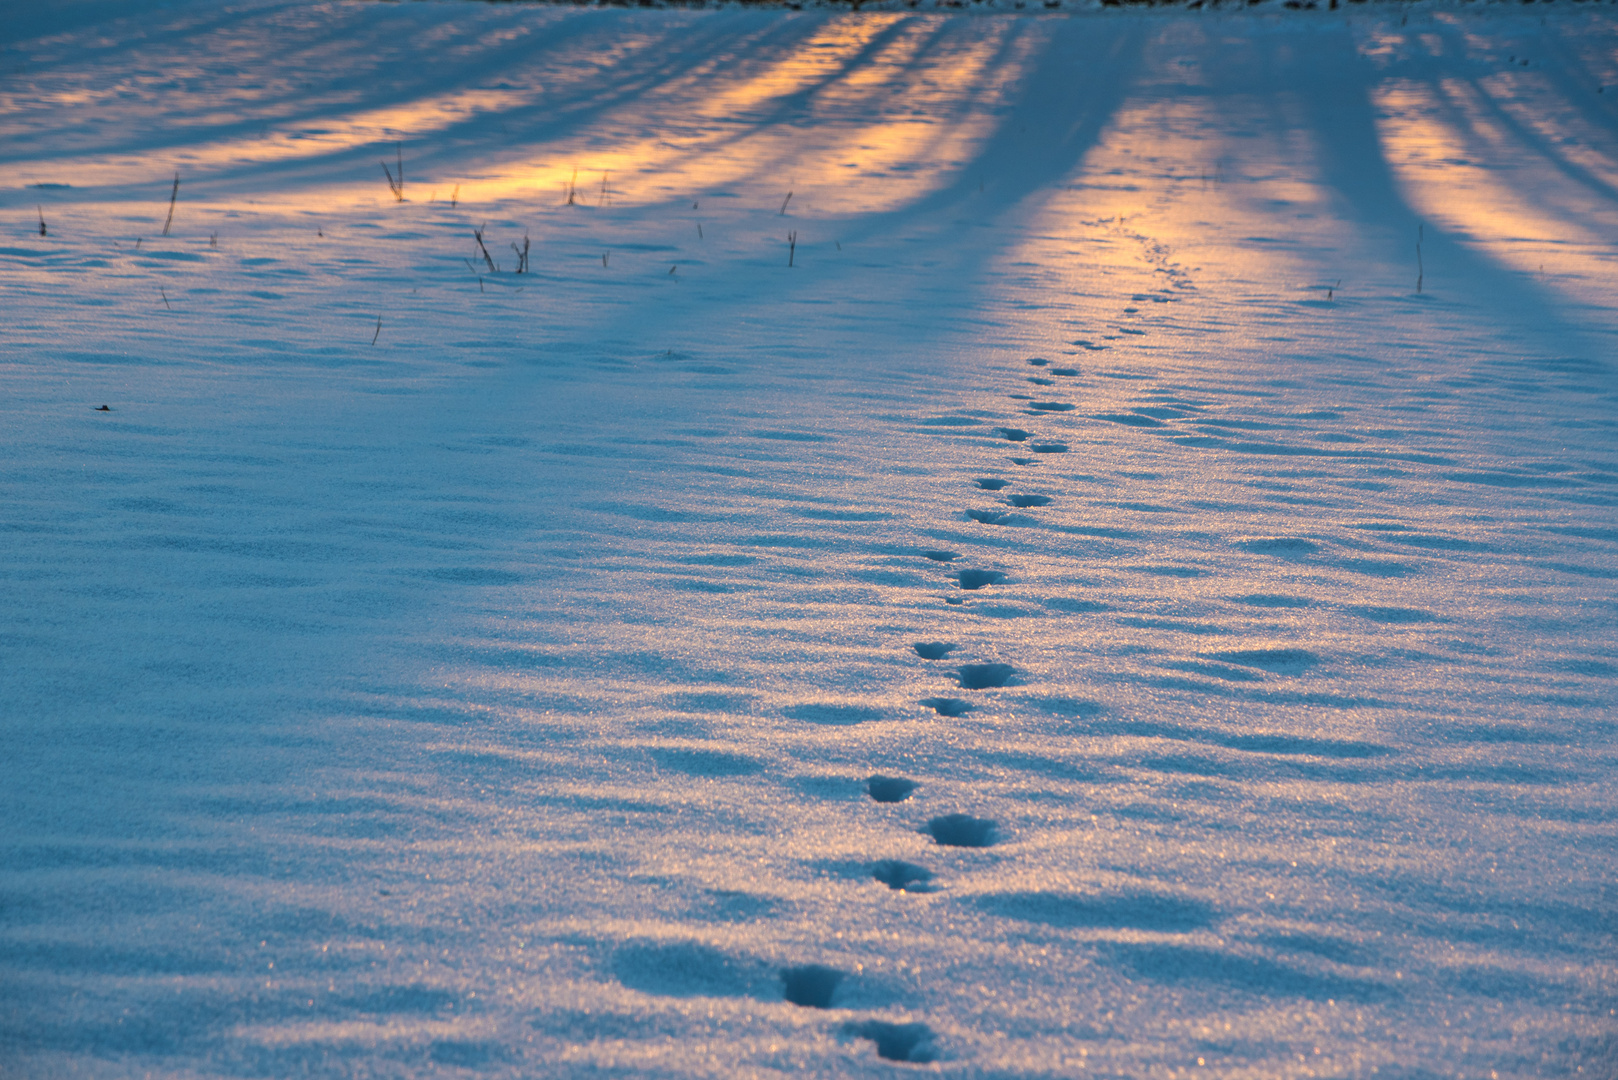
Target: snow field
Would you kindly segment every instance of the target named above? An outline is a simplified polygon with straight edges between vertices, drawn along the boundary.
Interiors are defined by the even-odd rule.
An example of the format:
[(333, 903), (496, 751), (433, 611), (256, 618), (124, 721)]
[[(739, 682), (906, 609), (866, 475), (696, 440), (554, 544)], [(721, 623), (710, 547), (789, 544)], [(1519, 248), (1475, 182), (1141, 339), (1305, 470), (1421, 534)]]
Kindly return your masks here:
[[(1596, 9), (1003, 17), (259, 3), (71, 6), (30, 15), (3, 55), (4, 521), (0, 1055), (17, 1075), (554, 1075), (1369, 1076), (1610, 1075), (1613, 1057), (1613, 246), (1612, 19)], [(398, 145), (405, 201), (379, 175)]]

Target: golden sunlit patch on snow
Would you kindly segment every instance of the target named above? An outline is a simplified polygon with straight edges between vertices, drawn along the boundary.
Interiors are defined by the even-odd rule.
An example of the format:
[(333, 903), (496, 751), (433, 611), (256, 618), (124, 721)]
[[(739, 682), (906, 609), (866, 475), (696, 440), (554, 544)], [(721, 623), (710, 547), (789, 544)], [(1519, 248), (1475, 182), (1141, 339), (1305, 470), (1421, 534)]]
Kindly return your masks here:
[[(295, 124), (269, 119), (258, 134), (185, 140), (155, 150), (54, 159), (49, 178), (29, 164), (0, 168), (0, 183), (31, 184), (71, 173), (79, 187), (149, 184), (178, 170), (194, 187), (214, 176), (272, 165), (304, 166), (357, 150), (393, 161), (397, 143), (404, 143), (405, 199), (447, 198), (457, 184), (463, 203), (518, 199), (591, 206), (641, 204), (693, 197), (741, 184), (795, 192), (794, 207), (838, 214), (892, 210), (941, 186), (997, 124), (996, 112), (1045, 36), (1036, 26), (1005, 22), (967, 35), (943, 16), (874, 14), (839, 16), (765, 61), (720, 56), (602, 113), (583, 134), (536, 140), (527, 133), (550, 122), (545, 95), (570, 85), (567, 64), (541, 87), (470, 88), (356, 112), (331, 111)], [(256, 206), (318, 205), (328, 210), (392, 201), (379, 167), (354, 181), (295, 186), (253, 197)], [(502, 137), (455, 173), (411, 168), (415, 154), (461, 136), (462, 128), (498, 125)], [(237, 113), (213, 112), (176, 122), (179, 133), (243, 120), (257, 104), (237, 101)], [(645, 34), (615, 43), (594, 59), (606, 65), (649, 47)], [(235, 202), (202, 199), (217, 208)]]
[[(1387, 81), (1373, 91), (1383, 153), (1406, 198), (1418, 214), (1515, 270), (1526, 273), (1546, 272), (1550, 286), (1580, 292), (1610, 274), (1613, 239), (1618, 236), (1618, 219), (1609, 197), (1570, 176), (1560, 137), (1532, 139), (1501, 114), (1501, 102), (1492, 95), (1508, 88), (1510, 82), (1448, 78), (1431, 83), (1404, 79)], [(1556, 130), (1556, 122), (1541, 110), (1537, 126), (1548, 135)], [(1605, 172), (1615, 166), (1586, 146), (1582, 156), (1597, 159)]]

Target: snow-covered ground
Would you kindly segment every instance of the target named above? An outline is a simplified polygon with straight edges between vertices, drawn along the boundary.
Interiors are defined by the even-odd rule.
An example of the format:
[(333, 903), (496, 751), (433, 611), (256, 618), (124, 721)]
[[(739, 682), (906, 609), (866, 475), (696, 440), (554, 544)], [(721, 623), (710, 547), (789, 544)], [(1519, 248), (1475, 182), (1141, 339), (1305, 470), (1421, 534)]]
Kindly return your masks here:
[[(1502, 1077), (1618, 1075), (1614, 715), (1618, 630), (1618, 18), (1606, 6), (1031, 15), (587, 9), (510, 5), (68, 0), (7, 10), (0, 68), (0, 1076), (735, 1076)], [(871, 774), (913, 780), (907, 800), (876, 802)]]

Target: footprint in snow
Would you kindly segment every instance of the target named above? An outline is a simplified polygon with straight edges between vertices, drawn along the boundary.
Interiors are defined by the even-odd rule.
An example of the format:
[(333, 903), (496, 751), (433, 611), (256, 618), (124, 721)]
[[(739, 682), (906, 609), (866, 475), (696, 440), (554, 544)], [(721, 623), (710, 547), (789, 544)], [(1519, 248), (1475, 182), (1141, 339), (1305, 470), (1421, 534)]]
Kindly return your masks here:
[(844, 1029), (847, 1034), (873, 1041), (879, 1057), (887, 1060), (918, 1063), (933, 1062), (938, 1056), (935, 1035), (927, 1025), (920, 1023), (895, 1024), (876, 1020), (848, 1024)]
[(981, 589), (989, 585), (998, 584), (1004, 581), (1006, 575), (1002, 572), (994, 570), (966, 569), (959, 572), (956, 576), (961, 588), (968, 591), (973, 591)]
[(932, 818), (927, 824), (925, 831), (930, 834), (938, 845), (977, 848), (991, 847), (997, 841), (997, 825), (993, 820), (979, 818), (966, 814), (957, 813)]
[(1023, 508), (1041, 507), (1049, 505), (1053, 500), (1050, 496), (1021, 494), (1008, 496), (1007, 502), (1014, 507)]
[(970, 703), (961, 699), (949, 698), (929, 698), (920, 700), (919, 704), (934, 709), (937, 714), (948, 717), (958, 717), (972, 710), (974, 706)]
[(1008, 512), (976, 509), (969, 509), (964, 511), (969, 519), (986, 524), (1006, 524), (1016, 516)]
[(1050, 374), (1065, 377), (1075, 377), (1079, 375), (1078, 369), (1074, 368), (1052, 368)]
[(913, 649), (921, 658), (929, 660), (936, 660), (945, 658), (948, 654), (958, 648), (958, 644), (942, 642), (918, 642), (913, 645)]
[(1039, 377), (1027, 377), (1027, 381), (1035, 385), (1046, 386), (1055, 385), (1055, 379)]
[(958, 681), (962, 688), (972, 690), (1005, 687), (1016, 673), (1015, 668), (1008, 664), (1001, 663), (966, 664), (958, 669)]
[(929, 550), (921, 553), (927, 558), (933, 561), (940, 562), (949, 562), (959, 557), (959, 554), (951, 551), (943, 550)]
[(1030, 448), (1035, 454), (1048, 454), (1065, 453), (1069, 450), (1067, 444), (1056, 442), (1049, 443), (1039, 443), (1033, 444)]
[(916, 782), (905, 778), (874, 774), (867, 779), (867, 792), (874, 801), (881, 803), (895, 803), (904, 801), (910, 797), (916, 787)]
[(1028, 358), (1027, 362), (1033, 366), (1040, 367), (1044, 367), (1050, 362), (1044, 358)]
[(845, 976), (843, 972), (820, 965), (806, 965), (782, 969), (781, 974), (784, 1000), (796, 1005), (821, 1009), (830, 1008), (836, 989)]
[(929, 884), (933, 877), (932, 872), (923, 867), (899, 860), (882, 860), (872, 868), (872, 877), (894, 891), (924, 892), (933, 890)]
[(1025, 442), (1031, 433), (1019, 428), (1011, 428), (1003, 427), (998, 429), (1007, 440), (1015, 442)]
[(1038, 464), (1037, 460), (1030, 458), (1011, 458), (1010, 460), (1015, 464), (1021, 466), (1028, 466)]
[(1035, 411), (1054, 412), (1065, 412), (1072, 411), (1075, 407), (1072, 403), (1048, 402), (1035, 401), (1030, 403), (1030, 408)]
[(975, 480), (976, 485), (981, 489), (992, 491), (999, 491), (1010, 484), (1009, 480), (994, 478), (985, 478)]

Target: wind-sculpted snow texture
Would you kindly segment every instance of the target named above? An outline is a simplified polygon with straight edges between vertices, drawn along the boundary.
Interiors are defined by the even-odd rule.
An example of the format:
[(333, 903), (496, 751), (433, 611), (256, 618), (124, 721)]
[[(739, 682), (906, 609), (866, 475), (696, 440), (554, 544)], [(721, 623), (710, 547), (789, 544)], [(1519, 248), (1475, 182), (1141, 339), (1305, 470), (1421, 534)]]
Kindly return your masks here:
[(0, 573), (0, 1074), (8, 1076), (832, 1076), (1611, 1077), (1618, 1058), (1614, 886), (1618, 252), (1618, 21), (1609, 8), (1435, 8), (966, 17), (921, 13), (599, 10), (482, 4), (100, 3), (12, 4), (0, 49)]

